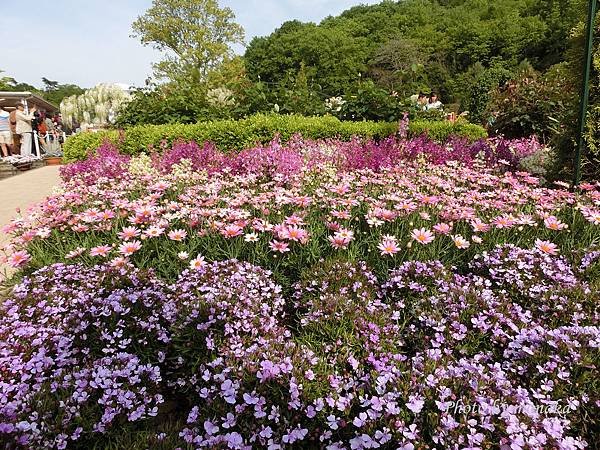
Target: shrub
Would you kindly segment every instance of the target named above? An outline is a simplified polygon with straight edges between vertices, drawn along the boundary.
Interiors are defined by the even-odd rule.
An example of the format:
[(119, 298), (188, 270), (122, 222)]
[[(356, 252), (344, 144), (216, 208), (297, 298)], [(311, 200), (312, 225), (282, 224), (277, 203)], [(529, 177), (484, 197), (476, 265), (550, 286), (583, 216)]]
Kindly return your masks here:
[(474, 141), (487, 137), (487, 133), (483, 127), (466, 122), (460, 121), (453, 122), (445, 121), (435, 121), (415, 120), (410, 123), (409, 128), (409, 136), (417, 136), (423, 134), (427, 134), (430, 139), (437, 142), (445, 142), (452, 136), (467, 137), (470, 141)]
[[(396, 122), (357, 122), (341, 121), (332, 116), (320, 117), (307, 117), (295, 115), (265, 115), (259, 114), (243, 120), (224, 120), (205, 122), (194, 124), (144, 125), (130, 127), (120, 134), (114, 130), (95, 133), (85, 133), (69, 138), (65, 146), (65, 160), (71, 161), (83, 159), (89, 151), (99, 147), (103, 141), (108, 140), (117, 146), (121, 152), (132, 155), (164, 146), (170, 147), (177, 140), (204, 142), (212, 142), (220, 150), (226, 152), (268, 143), (278, 134), (282, 143), (289, 141), (293, 135), (298, 134), (310, 139), (338, 138), (347, 141), (354, 136), (378, 140), (394, 134), (399, 128)], [(408, 126), (412, 136), (426, 133), (436, 141), (443, 142), (451, 135), (459, 135), (474, 140), (487, 136), (483, 128), (473, 124), (429, 121), (415, 121)]]
[(117, 131), (111, 131), (89, 132), (81, 133), (67, 139), (64, 145), (64, 158), (69, 161), (84, 159), (90, 150), (100, 147), (105, 140), (115, 144), (118, 140), (119, 135)]
[(342, 122), (333, 117), (307, 117), (292, 115), (265, 115), (259, 114), (243, 120), (223, 120), (204, 122), (194, 124), (144, 125), (135, 126), (125, 129), (122, 140), (118, 140), (119, 134), (115, 131), (108, 131), (91, 134), (85, 133), (69, 138), (65, 147), (65, 157), (67, 161), (81, 159), (91, 150), (97, 148), (105, 138), (116, 144), (122, 152), (133, 155), (165, 144), (169, 146), (176, 140), (195, 141), (200, 143), (208, 141), (212, 142), (222, 151), (240, 150), (260, 143), (264, 144), (270, 142), (277, 133), (283, 142), (287, 142), (293, 135), (299, 133), (308, 138), (316, 139), (337, 137), (346, 140), (353, 136), (379, 139), (393, 134), (397, 128), (397, 124), (384, 122)]

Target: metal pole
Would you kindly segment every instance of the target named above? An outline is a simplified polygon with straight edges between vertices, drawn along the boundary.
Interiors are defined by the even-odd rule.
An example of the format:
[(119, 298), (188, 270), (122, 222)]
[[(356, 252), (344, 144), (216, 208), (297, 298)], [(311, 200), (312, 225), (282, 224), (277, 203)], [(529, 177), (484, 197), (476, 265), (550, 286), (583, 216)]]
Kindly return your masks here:
[(577, 186), (581, 179), (581, 158), (584, 145), (584, 137), (587, 111), (589, 99), (589, 86), (592, 61), (592, 51), (595, 20), (595, 16), (597, 11), (597, 0), (590, 0), (589, 5), (588, 18), (586, 32), (586, 36), (583, 77), (579, 117), (579, 123), (578, 138), (574, 163), (574, 172), (573, 185)]

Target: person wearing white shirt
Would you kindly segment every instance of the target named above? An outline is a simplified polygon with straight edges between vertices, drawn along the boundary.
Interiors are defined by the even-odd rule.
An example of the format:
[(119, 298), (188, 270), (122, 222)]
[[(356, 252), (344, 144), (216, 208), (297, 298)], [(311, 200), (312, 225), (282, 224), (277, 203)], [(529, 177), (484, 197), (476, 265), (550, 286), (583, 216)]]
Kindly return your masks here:
[(34, 114), (36, 110), (35, 106), (31, 108), (30, 113), (24, 113), (24, 104), (18, 104), (16, 114), (16, 133), (21, 136), (21, 156), (28, 156), (32, 154), (32, 136), (33, 132), (31, 123), (34, 117)]
[(429, 102), (426, 104), (425, 109), (427, 111), (435, 109), (438, 110), (442, 109), (443, 105), (441, 101), (440, 102), (436, 93), (432, 92), (430, 95)]

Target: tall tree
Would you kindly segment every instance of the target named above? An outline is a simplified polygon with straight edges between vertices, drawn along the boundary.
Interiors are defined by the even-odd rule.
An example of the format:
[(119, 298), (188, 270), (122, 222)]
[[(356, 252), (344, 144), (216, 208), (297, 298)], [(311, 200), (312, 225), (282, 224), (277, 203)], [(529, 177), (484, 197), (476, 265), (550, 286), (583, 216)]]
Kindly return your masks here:
[(174, 80), (187, 79), (192, 82), (199, 82), (205, 80), (208, 73), (222, 62), (224, 58), (232, 55), (231, 44), (243, 44), (244, 32), (242, 27), (234, 22), (235, 16), (231, 8), (221, 8), (216, 0), (153, 0), (152, 6), (132, 24), (133, 37), (139, 37), (144, 45), (150, 45), (159, 50), (166, 52), (165, 59), (155, 64), (155, 74), (158, 78)]

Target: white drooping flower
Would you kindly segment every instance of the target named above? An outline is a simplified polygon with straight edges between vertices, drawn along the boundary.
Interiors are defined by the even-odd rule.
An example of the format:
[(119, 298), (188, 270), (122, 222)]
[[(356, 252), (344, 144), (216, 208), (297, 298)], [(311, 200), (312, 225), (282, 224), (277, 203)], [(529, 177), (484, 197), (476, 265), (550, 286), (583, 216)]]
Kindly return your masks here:
[(210, 89), (207, 93), (207, 102), (212, 106), (218, 107), (235, 106), (235, 99), (232, 91), (225, 87), (220, 87), (218, 88)]
[(332, 97), (328, 98), (325, 102), (325, 108), (330, 111), (337, 112), (341, 111), (342, 106), (347, 102), (340, 96), (336, 97)]
[(76, 121), (87, 123), (93, 123), (101, 126), (109, 123), (111, 118), (113, 121), (119, 110), (127, 103), (131, 100), (130, 94), (118, 85), (110, 84), (100, 84), (87, 90), (83, 94), (68, 97), (63, 100), (60, 105), (61, 114), (64, 121), (70, 126)]

